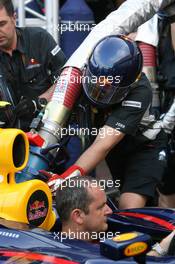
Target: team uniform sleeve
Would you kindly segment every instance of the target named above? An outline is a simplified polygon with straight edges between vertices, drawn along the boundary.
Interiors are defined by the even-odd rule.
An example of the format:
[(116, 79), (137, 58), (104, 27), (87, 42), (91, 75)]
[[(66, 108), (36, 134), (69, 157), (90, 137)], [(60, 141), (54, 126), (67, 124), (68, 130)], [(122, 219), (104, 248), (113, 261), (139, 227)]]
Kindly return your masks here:
[(138, 28), (136, 36), (135, 41), (140, 41), (151, 45), (155, 47), (159, 46), (158, 45), (159, 40), (158, 25), (158, 16), (156, 13), (150, 20), (143, 24)]
[(159, 9), (167, 6), (170, 4), (175, 2), (174, 0), (127, 0), (115, 11), (110, 13), (105, 19), (95, 26), (91, 32), (76, 51), (73, 54), (67, 62), (65, 66), (73, 66), (82, 69), (86, 63), (93, 49), (100, 40), (109, 35), (126, 34), (136, 31), (139, 26), (151, 18)]
[(148, 108), (151, 103), (152, 98), (152, 94), (151, 89), (149, 82), (143, 74), (142, 77), (140, 81), (139, 81), (133, 86), (131, 91), (125, 99), (113, 109), (110, 115), (107, 119), (105, 124), (124, 133), (124, 134), (135, 135), (138, 129), (141, 120)]

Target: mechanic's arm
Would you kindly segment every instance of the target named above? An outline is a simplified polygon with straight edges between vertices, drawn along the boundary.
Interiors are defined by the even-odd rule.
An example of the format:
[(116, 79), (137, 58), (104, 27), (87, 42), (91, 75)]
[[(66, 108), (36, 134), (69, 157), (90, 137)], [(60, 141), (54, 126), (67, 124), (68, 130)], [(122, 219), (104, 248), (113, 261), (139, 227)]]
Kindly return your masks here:
[(45, 91), (38, 97), (47, 99), (47, 101), (50, 101), (51, 98), (55, 89), (57, 80), (58, 80), (59, 76), (66, 61), (66, 58), (63, 52), (60, 47), (49, 33), (45, 31), (43, 31), (43, 38), (44, 40), (41, 48), (46, 55), (47, 53), (45, 64), (45, 69), (52, 84), (53, 85), (45, 89)]
[(110, 150), (122, 140), (125, 134), (113, 128), (106, 125), (100, 129), (100, 130), (95, 140), (91, 146), (82, 154), (78, 160), (77, 159), (76, 165), (80, 166), (85, 172), (86, 173), (88, 173), (96, 167), (100, 161), (102, 161), (106, 157)]
[(79, 47), (72, 55), (67, 62), (65, 66), (70, 66), (77, 67), (80, 69), (82, 69), (93, 49), (100, 40), (105, 37), (111, 35), (124, 34), (128, 34), (135, 31), (138, 27), (149, 19), (161, 8), (163, 8), (174, 2), (174, 0), (127, 0), (116, 10), (112, 12), (102, 21), (94, 27), (90, 33)]
[(98, 163), (104, 159), (112, 148), (116, 145), (124, 138), (125, 134), (122, 132), (109, 126), (105, 125), (100, 129), (98, 134), (95, 140), (91, 146), (84, 152), (76, 162), (76, 163), (67, 169), (64, 173), (60, 175), (56, 174), (52, 174), (47, 172), (43, 170), (42, 173), (45, 175), (50, 178), (48, 182), (48, 184), (52, 191), (52, 195), (55, 196), (57, 188), (60, 186), (62, 180), (63, 180), (69, 177), (70, 178), (77, 176), (81, 176), (86, 175), (95, 168)]

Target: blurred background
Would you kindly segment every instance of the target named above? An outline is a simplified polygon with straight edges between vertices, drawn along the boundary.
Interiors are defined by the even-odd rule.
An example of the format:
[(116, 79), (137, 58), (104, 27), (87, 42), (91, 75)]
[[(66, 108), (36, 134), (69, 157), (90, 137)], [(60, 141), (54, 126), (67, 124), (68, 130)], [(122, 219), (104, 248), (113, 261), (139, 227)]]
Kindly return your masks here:
[(73, 53), (89, 33), (93, 27), (107, 16), (111, 12), (118, 8), (124, 0), (13, 0), (14, 4), (17, 14), (17, 25), (21, 27), (28, 26), (39, 26), (45, 28), (55, 39), (58, 42), (68, 59), (72, 53)]

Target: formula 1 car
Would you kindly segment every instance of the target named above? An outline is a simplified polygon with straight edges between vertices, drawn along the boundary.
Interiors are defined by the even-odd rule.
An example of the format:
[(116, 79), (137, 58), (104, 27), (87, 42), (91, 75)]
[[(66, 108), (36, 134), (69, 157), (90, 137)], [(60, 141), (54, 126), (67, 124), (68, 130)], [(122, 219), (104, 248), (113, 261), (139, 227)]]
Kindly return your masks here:
[[(168, 233), (174, 228), (174, 217), (175, 211), (169, 209), (165, 210), (153, 208), (147, 209), (139, 209), (114, 212), (108, 220), (109, 224), (109, 230), (118, 231), (125, 232), (124, 234), (120, 234), (110, 239), (103, 239), (97, 244), (86, 242), (82, 240), (76, 240), (64, 239), (58, 231), (59, 230), (51, 232), (26, 224), (7, 220), (0, 218), (0, 263), (11, 263), (15, 264), (20, 263), (46, 263), (73, 264), (77, 263), (96, 264), (100, 263), (105, 264), (119, 263), (123, 264), (132, 263), (175, 263), (175, 257), (171, 256), (161, 257), (154, 257), (146, 256), (145, 253), (150, 249), (151, 243), (151, 236), (155, 240)], [(138, 230), (127, 233), (126, 232), (131, 230)], [(144, 233), (139, 232), (144, 230)]]
[(108, 219), (109, 230), (106, 233), (112, 237), (104, 235), (98, 244), (94, 244), (81, 240), (73, 239), (66, 239), (61, 236), (60, 227), (61, 224), (52, 204), (52, 198), (50, 190), (46, 183), (38, 179), (34, 179), (19, 183), (15, 183), (15, 173), (23, 169), (27, 163), (29, 152), (29, 143), (26, 135), (23, 131), (16, 129), (1, 129), (0, 132), (0, 227), (0, 263), (49, 263), (72, 264), (77, 263), (96, 264), (100, 263), (104, 264), (121, 263), (175, 263), (175, 256), (157, 257), (146, 256), (146, 252), (150, 250), (151, 245), (154, 241), (158, 241), (167, 235), (174, 229), (175, 223), (175, 210), (171, 209), (148, 208), (121, 210), (114, 210), (112, 215)]

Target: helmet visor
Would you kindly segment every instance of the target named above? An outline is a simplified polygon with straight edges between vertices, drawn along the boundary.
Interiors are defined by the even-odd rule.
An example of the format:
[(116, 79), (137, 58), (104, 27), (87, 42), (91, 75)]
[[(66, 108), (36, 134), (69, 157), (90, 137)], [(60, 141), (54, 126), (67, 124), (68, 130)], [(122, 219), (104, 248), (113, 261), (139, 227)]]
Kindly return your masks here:
[(83, 87), (86, 94), (89, 99), (94, 103), (99, 105), (104, 106), (115, 104), (121, 101), (125, 98), (128, 93), (129, 89), (127, 85), (127, 87), (120, 87), (120, 81), (118, 78), (110, 76), (106, 77), (107, 76), (101, 76), (97, 77), (92, 75), (88, 68), (86, 68), (84, 72), (83, 81)]

